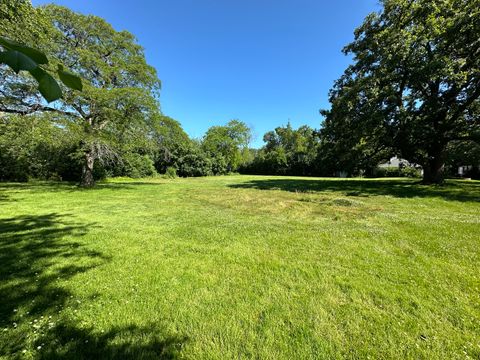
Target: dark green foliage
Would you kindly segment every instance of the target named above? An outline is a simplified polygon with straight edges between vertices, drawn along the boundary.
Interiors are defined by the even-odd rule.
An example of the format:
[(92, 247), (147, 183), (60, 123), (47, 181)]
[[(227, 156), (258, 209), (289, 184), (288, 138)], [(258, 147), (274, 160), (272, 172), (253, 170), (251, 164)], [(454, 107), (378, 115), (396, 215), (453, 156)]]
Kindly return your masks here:
[[(41, 116), (23, 116), (13, 115), (0, 118), (0, 180), (26, 181), (32, 179), (80, 181), (83, 162), (83, 152), (81, 142), (81, 138), (76, 131), (75, 127), (65, 125), (65, 120), (59, 115), (54, 116), (50, 114)], [(117, 153), (113, 152), (113, 156), (107, 161), (97, 162), (93, 169), (93, 176), (95, 180), (101, 179), (110, 176), (128, 176), (136, 178), (155, 175), (156, 171), (149, 155), (139, 153), (142, 149), (136, 149)]]
[(165, 175), (166, 178), (172, 179), (177, 178), (177, 169), (174, 167), (167, 167), (167, 168), (164, 175)]
[[(46, 71), (39, 65), (44, 64), (48, 64), (48, 60), (45, 54), (38, 50), (0, 36), (0, 46), (5, 50), (0, 52), (0, 64), (6, 64), (17, 74), (22, 70), (27, 71), (38, 81), (38, 90), (47, 101), (50, 102), (60, 99), (62, 96), (62, 91), (56, 80)], [(57, 73), (61, 81), (69, 88), (81, 91), (83, 87), (81, 79), (77, 76), (63, 70), (63, 65), (59, 64)]]
[(233, 172), (248, 161), (248, 145), (251, 139), (251, 130), (246, 124), (238, 120), (231, 120), (224, 126), (214, 126), (209, 128), (202, 140), (202, 148), (211, 159), (215, 169), (211, 169), (216, 173), (226, 173)]
[(20, 57), (20, 62), (6, 63), (8, 65), (17, 73), (21, 70), (25, 70), (28, 71), (32, 70), (40, 64), (48, 64), (48, 59), (44, 53), (40, 51), (30, 47), (21, 44), (15, 41), (0, 37), (0, 45), (16, 57)]
[(130, 177), (135, 178), (139, 178), (152, 176), (157, 174), (153, 162), (148, 155), (142, 155), (135, 153), (129, 153), (124, 156), (123, 160), (124, 166), (124, 175)]
[(341, 156), (346, 153), (346, 158), (341, 160), (341, 165), (353, 164), (377, 157), (384, 152), (391, 152), (413, 163), (422, 165), (424, 170), (423, 183), (441, 183), (449, 143), (458, 140), (480, 141), (480, 56), (478, 42), (480, 31), (480, 8), (478, 0), (433, 1), (429, 0), (382, 0), (383, 10), (379, 13), (370, 14), (356, 31), (354, 41), (345, 47), (344, 52), (353, 56), (354, 62), (336, 83), (330, 93), (331, 109), (323, 112), (325, 119), (323, 134), (334, 154)]
[[(59, 103), (52, 107), (46, 106), (39, 96), (30, 76), (21, 73), (17, 75), (5, 67), (0, 67), (0, 75), (2, 79), (2, 96), (0, 110), (7, 113), (28, 114), (44, 112), (53, 112), (63, 115), (64, 119), (74, 128), (81, 141), (80, 149), (83, 153), (82, 186), (94, 186), (94, 168), (130, 152), (132, 143), (138, 138), (143, 145), (146, 136), (137, 136), (154, 123), (159, 114), (157, 98), (160, 83), (153, 68), (146, 63), (142, 47), (137, 44), (133, 35), (125, 31), (115, 31), (112, 26), (99, 17), (79, 14), (61, 6), (51, 5), (34, 9), (28, 1), (18, 1), (8, 0), (0, 5), (0, 15), (4, 21), (0, 25), (0, 36), (7, 37), (30, 47), (34, 46), (47, 55), (50, 60), (45, 68), (36, 67), (30, 71), (38, 82), (40, 90), (53, 93), (51, 100), (63, 91), (64, 95)], [(82, 92), (74, 91), (68, 88), (79, 89), (83, 87), (78, 78), (64, 69), (63, 65), (86, 80)], [(50, 73), (54, 73), (68, 86), (61, 90)], [(124, 149), (123, 138), (128, 138), (130, 149)]]
[(480, 144), (472, 141), (455, 141), (450, 143), (447, 148), (446, 169), (449, 176), (458, 176), (458, 167), (468, 167), (471, 168), (465, 172), (462, 176), (480, 180)]
[(213, 175), (223, 175), (231, 173), (234, 170), (230, 170), (229, 164), (225, 157), (221, 155), (218, 155), (211, 158), (210, 157), (211, 165), (211, 171)]
[[(9, 66), (17, 73), (22, 70), (31, 71), (35, 69), (37, 65), (33, 60), (21, 52), (13, 50), (0, 51), (0, 63), (5, 64)], [(3, 46), (1, 41), (2, 39), (0, 36), (0, 45)]]
[(61, 81), (67, 86), (71, 89), (77, 90), (81, 91), (83, 89), (83, 85), (81, 79), (77, 76), (63, 69), (63, 65), (59, 64), (58, 63), (58, 68), (57, 73)]
[(236, 170), (248, 157), (248, 151), (246, 147), (250, 138), (250, 131), (245, 124), (237, 120), (230, 121), (226, 126), (215, 126), (210, 128), (202, 141), (191, 140), (177, 121), (166, 116), (161, 117), (154, 136), (155, 148), (155, 167), (159, 173), (165, 173), (168, 166), (177, 169), (177, 174), (182, 177), (191, 177), (226, 174)]
[(288, 124), (284, 127), (278, 127), (273, 131), (267, 132), (263, 138), (266, 144), (262, 149), (250, 153), (253, 158), (248, 164), (241, 167), (240, 171), (244, 173), (254, 174), (287, 175), (292, 175), (309, 176), (318, 174), (317, 167), (317, 161), (319, 142), (318, 132), (307, 126), (302, 126), (295, 130)]
[[(120, 146), (113, 147), (108, 144), (96, 146), (95, 151), (102, 152), (101, 161), (95, 162), (92, 172), (94, 180), (115, 176), (125, 176), (135, 178), (153, 176), (159, 173), (172, 173), (172, 168), (179, 176), (186, 177), (228, 174), (227, 162), (222, 155), (210, 156), (203, 148), (201, 142), (190, 140), (177, 121), (160, 115), (149, 122), (138, 123), (137, 126), (117, 127), (113, 133), (117, 135)], [(84, 153), (81, 129), (61, 115), (45, 114), (24, 116), (16, 115), (0, 117), (0, 180), (26, 181), (31, 178), (73, 181), (77, 182), (81, 180)]]
[[(42, 11), (32, 6), (29, 0), (4, 0), (0, 5), (0, 46), (3, 50), (0, 54), (0, 64), (8, 65), (10, 69), (5, 66), (0, 66), (0, 75), (3, 85), (2, 96), (10, 100), (2, 102), (2, 110), (5, 111), (21, 113), (30, 110), (24, 106), (18, 106), (22, 104), (26, 105), (25, 98), (26, 93), (32, 97), (37, 97), (37, 91), (49, 102), (59, 99), (62, 95), (62, 90), (52, 74), (59, 77), (63, 84), (72, 89), (82, 90), (83, 86), (80, 77), (63, 70), (63, 65), (54, 60), (58, 65), (58, 71), (49, 60), (46, 54), (50, 49), (51, 41), (49, 37), (53, 28), (51, 23)], [(17, 75), (20, 71), (27, 71), (37, 82), (36, 87), (31, 83), (30, 77), (23, 74)], [(36, 105), (41, 105), (38, 99), (29, 99), (29, 101), (35, 100)]]
[(32, 178), (61, 180), (64, 176), (64, 171), (68, 173), (75, 173), (75, 165), (80, 170), (80, 164), (72, 159), (74, 153), (78, 143), (74, 135), (55, 123), (56, 119), (50, 116), (36, 117), (10, 116), (0, 118), (0, 180), (10, 180), (25, 181)]
[(373, 170), (373, 177), (400, 177), (419, 178), (421, 175), (420, 170), (413, 167), (405, 166), (407, 167), (378, 167)]
[(48, 102), (51, 102), (58, 99), (62, 97), (62, 91), (60, 87), (54, 78), (44, 70), (40, 67), (36, 67), (36, 68), (30, 71), (31, 75), (37, 80), (38, 84), (38, 90)]
[(184, 177), (191, 177), (206, 176), (213, 175), (212, 166), (212, 162), (210, 158), (206, 156), (204, 152), (199, 149), (193, 149), (192, 147), (192, 151), (186, 154), (179, 159), (177, 163), (178, 169), (178, 175)]

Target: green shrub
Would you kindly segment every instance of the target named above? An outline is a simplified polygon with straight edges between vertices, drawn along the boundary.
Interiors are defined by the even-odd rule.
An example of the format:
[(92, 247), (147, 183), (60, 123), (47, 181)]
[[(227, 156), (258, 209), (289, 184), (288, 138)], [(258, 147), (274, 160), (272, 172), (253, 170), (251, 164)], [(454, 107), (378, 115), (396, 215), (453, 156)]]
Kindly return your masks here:
[(377, 167), (373, 172), (373, 177), (408, 177), (412, 178), (416, 177), (420, 177), (420, 170), (413, 167), (407, 166), (401, 168), (397, 167)]
[(174, 167), (167, 167), (165, 172), (165, 176), (166, 178), (173, 179), (177, 177), (177, 169)]
[(400, 169), (400, 175), (401, 177), (405, 177), (414, 178), (421, 177), (421, 173), (419, 169), (412, 167), (408, 166)]
[(135, 153), (127, 153), (123, 158), (125, 170), (125, 176), (133, 178), (139, 178), (153, 176), (157, 174), (153, 162), (148, 155), (142, 155)]
[(205, 156), (204, 152), (193, 152), (186, 155), (179, 159), (178, 163), (178, 172), (180, 176), (185, 177), (191, 177), (206, 176), (213, 175), (212, 166), (212, 160)]
[(378, 167), (373, 170), (373, 177), (388, 177), (390, 176), (386, 174), (391, 174), (394, 169), (398, 170), (399, 169), (394, 167), (392, 168), (382, 167)]
[(211, 159), (212, 167), (212, 173), (216, 175), (223, 175), (228, 174), (228, 166), (227, 162), (223, 156), (219, 155), (217, 156), (216, 156)]

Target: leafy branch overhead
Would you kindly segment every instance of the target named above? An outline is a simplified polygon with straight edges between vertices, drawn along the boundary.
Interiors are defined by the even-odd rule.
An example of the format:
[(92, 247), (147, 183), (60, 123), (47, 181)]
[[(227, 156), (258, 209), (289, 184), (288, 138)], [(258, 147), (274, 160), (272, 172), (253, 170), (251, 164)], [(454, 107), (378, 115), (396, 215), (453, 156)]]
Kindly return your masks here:
[[(23, 71), (27, 71), (35, 78), (38, 83), (38, 90), (49, 103), (62, 97), (62, 91), (58, 83), (53, 76), (40, 66), (48, 64), (48, 59), (45, 54), (38, 50), (8, 39), (0, 37), (0, 44), (4, 50), (0, 52), (0, 63), (8, 65), (16, 73)], [(63, 66), (59, 64), (56, 72), (62, 83), (71, 89), (82, 91), (83, 87), (80, 77), (64, 70)]]

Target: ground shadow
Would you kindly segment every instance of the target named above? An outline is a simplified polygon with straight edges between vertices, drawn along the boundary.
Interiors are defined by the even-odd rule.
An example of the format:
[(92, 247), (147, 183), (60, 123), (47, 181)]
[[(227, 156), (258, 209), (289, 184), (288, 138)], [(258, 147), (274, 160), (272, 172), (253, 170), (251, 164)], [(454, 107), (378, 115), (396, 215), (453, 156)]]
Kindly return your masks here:
[[(0, 326), (14, 315), (14, 310), (35, 299), (34, 305), (29, 305), (30, 314), (34, 315), (45, 308), (52, 307), (57, 302), (62, 301), (64, 297), (59, 289), (52, 285), (58, 277), (67, 278), (73, 276), (78, 273), (86, 271), (97, 264), (102, 255), (85, 249), (77, 242), (69, 240), (61, 241), (66, 236), (72, 237), (81, 236), (94, 224), (80, 224), (64, 220), (69, 215), (61, 215), (54, 213), (40, 215), (27, 215), (4, 219), (0, 219), (0, 281), (2, 292), (2, 300), (0, 304)], [(62, 266), (55, 266), (56, 261), (67, 257), (71, 258)], [(76, 265), (80, 262), (84, 265)]]
[(45, 340), (48, 345), (41, 349), (41, 359), (79, 359), (133, 359), (176, 359), (180, 353), (184, 344), (189, 339), (185, 337), (173, 336), (166, 336), (164, 328), (157, 324), (150, 324), (144, 327), (130, 326), (112, 328), (108, 332), (100, 333), (96, 332), (92, 329), (80, 329), (74, 324), (63, 324), (50, 333)]
[(376, 195), (385, 195), (403, 198), (420, 197), (424, 198), (429, 197), (435, 197), (447, 200), (470, 202), (476, 202), (480, 201), (480, 182), (472, 181), (448, 181), (443, 185), (422, 185), (414, 180), (364, 180), (328, 179), (310, 179), (300, 178), (298, 179), (287, 178), (283, 179), (260, 179), (229, 185), (229, 187), (236, 188), (250, 188), (264, 190), (281, 190), (293, 192), (338, 192), (342, 193), (346, 196), (355, 196), (362, 197)]
[(110, 329), (104, 333), (99, 333), (92, 329), (81, 328), (75, 323), (71, 323), (60, 314), (65, 307), (71, 306), (74, 301), (73, 294), (62, 285), (67, 280), (77, 275), (88, 271), (109, 261), (108, 256), (87, 247), (80, 238), (99, 224), (92, 223), (80, 223), (73, 220), (71, 215), (67, 214), (50, 213), (41, 215), (26, 215), (0, 219), (0, 357), (13, 358), (21, 358), (26, 354), (37, 359), (130, 359), (174, 358), (185, 339), (176, 337), (165, 336), (163, 330), (154, 324), (141, 328), (130, 326)]
[[(64, 191), (69, 192), (83, 192), (87, 191), (109, 189), (113, 190), (128, 189), (132, 189), (141, 186), (156, 186), (163, 185), (166, 183), (156, 182), (135, 181), (119, 182), (98, 182), (93, 188), (85, 188), (78, 186), (78, 183), (72, 182), (37, 181), (27, 182), (23, 183), (17, 182), (0, 182), (0, 191), (8, 191), (9, 194), (21, 192), (27, 190), (34, 193), (39, 192), (39, 193)], [(4, 194), (0, 194), (0, 201), (7, 201), (9, 200), (8, 196)]]

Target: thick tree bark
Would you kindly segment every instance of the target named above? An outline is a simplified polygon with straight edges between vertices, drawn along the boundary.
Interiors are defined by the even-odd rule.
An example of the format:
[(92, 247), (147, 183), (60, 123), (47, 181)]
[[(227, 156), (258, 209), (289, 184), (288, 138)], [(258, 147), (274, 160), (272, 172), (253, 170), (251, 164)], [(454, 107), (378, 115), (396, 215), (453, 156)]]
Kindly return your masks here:
[(442, 151), (430, 157), (430, 160), (426, 162), (423, 167), (423, 177), (422, 184), (441, 184), (444, 180), (443, 173), (445, 161), (444, 156)]
[(93, 178), (94, 157), (93, 152), (89, 151), (85, 152), (83, 168), (82, 169), (82, 174), (80, 184), (81, 187), (92, 187), (95, 185), (94, 176)]

